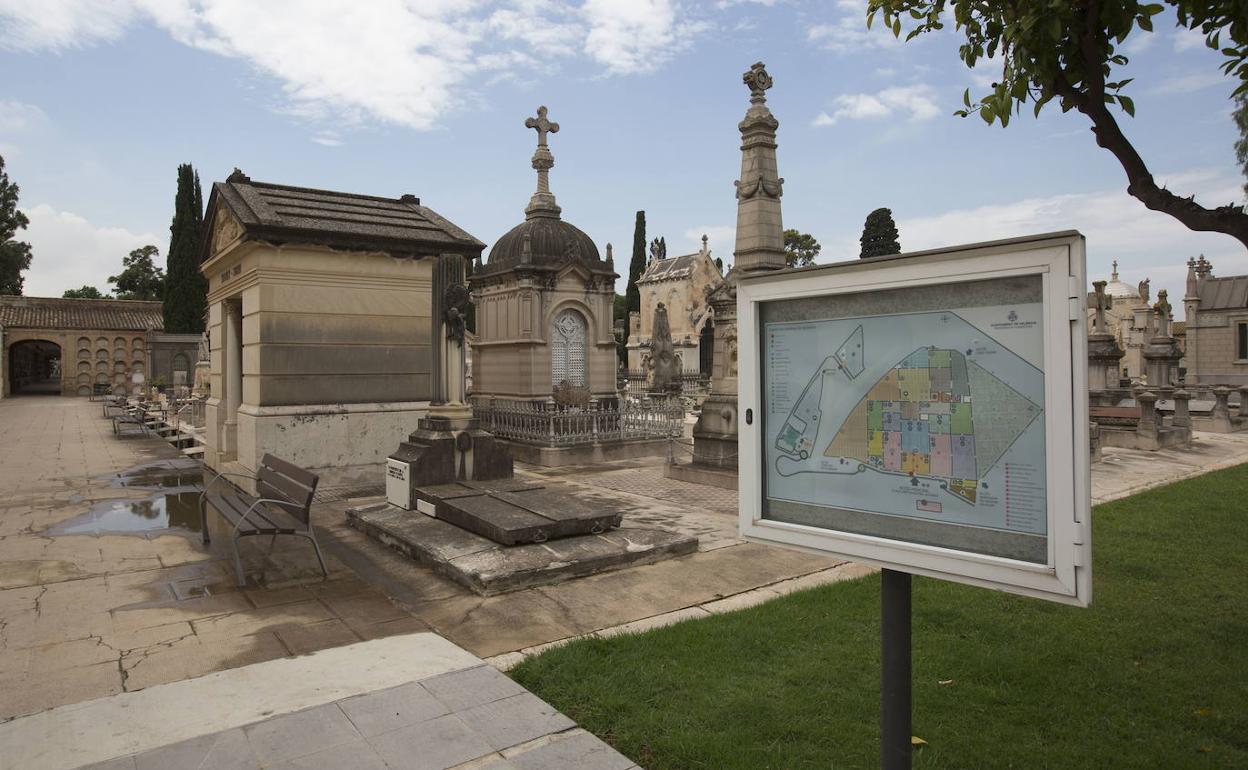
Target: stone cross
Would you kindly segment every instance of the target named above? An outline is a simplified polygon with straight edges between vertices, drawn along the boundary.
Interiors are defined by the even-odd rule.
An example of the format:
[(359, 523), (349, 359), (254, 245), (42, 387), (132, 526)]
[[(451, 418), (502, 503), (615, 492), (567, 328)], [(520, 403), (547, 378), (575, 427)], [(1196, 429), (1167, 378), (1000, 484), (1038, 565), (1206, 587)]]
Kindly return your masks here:
[(1093, 282), (1095, 297), (1094, 333), (1103, 333), (1105, 330), (1105, 293), (1106, 281), (1102, 280)]
[(560, 125), (556, 122), (549, 121), (547, 117), (548, 111), (546, 106), (539, 106), (536, 118), (531, 117), (526, 119), (525, 126), (536, 130), (538, 134), (538, 147), (547, 147), (547, 141), (546, 137), (547, 133), (557, 133)]
[(751, 91), (751, 103), (760, 105), (765, 103), (765, 91), (772, 87), (773, 81), (765, 69), (765, 65), (761, 62), (757, 62), (751, 66), (750, 70), (743, 74), (743, 81)]
[(533, 168), (538, 172), (538, 182), (537, 191), (530, 205), (540, 208), (554, 208), (554, 200), (550, 193), (548, 173), (554, 164), (554, 158), (547, 144), (547, 134), (559, 132), (559, 124), (548, 120), (546, 106), (539, 106), (536, 118), (531, 117), (526, 119), (525, 126), (536, 130), (538, 135), (538, 145), (531, 162)]

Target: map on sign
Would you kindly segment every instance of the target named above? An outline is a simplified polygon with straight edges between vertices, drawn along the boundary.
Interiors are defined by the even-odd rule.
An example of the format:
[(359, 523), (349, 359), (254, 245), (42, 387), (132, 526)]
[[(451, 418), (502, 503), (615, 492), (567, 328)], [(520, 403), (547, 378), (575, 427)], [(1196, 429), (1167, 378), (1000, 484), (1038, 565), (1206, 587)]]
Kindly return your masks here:
[(832, 320), (766, 324), (767, 468), (769, 499), (1031, 533), (1045, 533), (1044, 437), (1041, 307), (1040, 303)]

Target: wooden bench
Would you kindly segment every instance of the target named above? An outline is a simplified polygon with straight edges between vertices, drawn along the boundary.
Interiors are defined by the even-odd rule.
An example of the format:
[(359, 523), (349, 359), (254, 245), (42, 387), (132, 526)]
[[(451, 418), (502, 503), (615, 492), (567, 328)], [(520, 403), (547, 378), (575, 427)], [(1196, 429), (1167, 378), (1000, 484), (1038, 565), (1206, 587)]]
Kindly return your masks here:
[[(269, 547), (270, 554), (278, 535), (294, 535), (311, 540), (323, 574), (329, 576), (311, 523), (310, 508), (319, 480), (318, 476), (267, 453), (262, 457), (257, 476), (220, 472), (211, 479), (200, 497), (201, 527), (203, 544), (210, 542), (206, 508), (210, 505), (232, 526), (232, 539), (238, 586), (245, 586), (245, 576), (237, 541), (246, 536), (267, 535), (272, 537)], [(214, 483), (226, 477), (250, 478), (256, 482), (257, 496), (247, 494), (231, 485), (220, 491), (214, 491)]]

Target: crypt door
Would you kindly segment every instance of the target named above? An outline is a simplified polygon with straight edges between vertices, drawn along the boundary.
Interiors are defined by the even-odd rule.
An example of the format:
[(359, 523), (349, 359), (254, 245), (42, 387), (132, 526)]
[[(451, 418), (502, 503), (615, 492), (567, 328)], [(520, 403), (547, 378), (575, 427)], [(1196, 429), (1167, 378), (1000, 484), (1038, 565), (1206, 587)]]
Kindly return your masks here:
[(566, 380), (571, 386), (582, 387), (586, 386), (586, 350), (587, 324), (583, 315), (576, 310), (564, 309), (553, 319), (550, 337), (551, 363), (551, 378), (554, 387)]

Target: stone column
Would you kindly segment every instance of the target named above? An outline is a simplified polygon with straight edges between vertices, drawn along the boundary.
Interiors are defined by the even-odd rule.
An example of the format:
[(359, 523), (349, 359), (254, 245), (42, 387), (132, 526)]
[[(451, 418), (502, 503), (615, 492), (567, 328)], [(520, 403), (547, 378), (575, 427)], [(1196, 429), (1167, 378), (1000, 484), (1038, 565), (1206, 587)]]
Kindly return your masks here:
[(1174, 403), (1173, 426), (1177, 428), (1185, 428), (1189, 429), (1192, 427), (1189, 404), (1191, 395), (1187, 390), (1181, 388), (1174, 391), (1171, 397)]
[(1118, 384), (1120, 362), (1124, 355), (1115, 338), (1106, 328), (1104, 312), (1109, 306), (1110, 298), (1105, 295), (1106, 281), (1093, 282), (1095, 310), (1092, 331), (1088, 334), (1089, 390), (1094, 393), (1116, 388)]
[(463, 430), (472, 416), (471, 408), (466, 404), (466, 361), (464, 347), (464, 316), (470, 299), (465, 283), (465, 258), (457, 254), (444, 254), (439, 257), (433, 271), (431, 347), (433, 351), (433, 391), (429, 417), (447, 421), (442, 429)]
[(1215, 403), (1212, 414), (1213, 430), (1217, 432), (1229, 433), (1234, 431), (1234, 426), (1230, 415), (1228, 397), (1229, 399), (1230, 388), (1220, 385), (1213, 388)]
[(1238, 409), (1238, 416), (1242, 418), (1248, 417), (1248, 385), (1241, 385), (1238, 389), (1240, 397), (1240, 401)]
[(238, 451), (237, 439), (238, 435), (237, 423), (239, 409), (242, 403), (243, 378), (242, 365), (242, 312), (241, 301), (226, 300), (223, 304), (224, 318), (225, 378), (225, 395), (226, 411), (224, 443), (222, 448), (227, 454), (237, 457)]
[(1156, 410), (1157, 395), (1147, 390), (1141, 390), (1134, 395), (1139, 406), (1140, 416), (1137, 428), (1137, 434), (1143, 439), (1153, 444), (1152, 448), (1158, 448), (1159, 442), (1159, 428)]
[(707, 297), (714, 313), (714, 356), (711, 387), (693, 431), (695, 464), (735, 473), (737, 469), (738, 437), (737, 330), (736, 283), (739, 274), (781, 269), (786, 266), (781, 208), (783, 179), (778, 176), (776, 133), (779, 123), (766, 105), (765, 92), (773, 86), (773, 80), (759, 61), (743, 74), (743, 81), (750, 91), (750, 106), (738, 127), (742, 137), (741, 178), (736, 181), (737, 215), (734, 265), (723, 283)]

